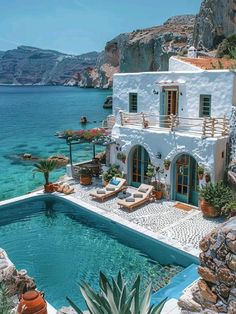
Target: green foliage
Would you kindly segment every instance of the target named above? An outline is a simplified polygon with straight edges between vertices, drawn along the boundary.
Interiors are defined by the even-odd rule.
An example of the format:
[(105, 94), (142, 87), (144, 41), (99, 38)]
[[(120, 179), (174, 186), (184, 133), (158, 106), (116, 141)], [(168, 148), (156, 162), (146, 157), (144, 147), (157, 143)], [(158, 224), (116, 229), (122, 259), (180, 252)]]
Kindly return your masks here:
[(2, 284), (4, 283), (0, 283), (0, 314), (8, 314), (12, 313), (12, 308), (11, 303), (8, 296), (8, 292), (7, 288)]
[(229, 216), (227, 217), (235, 216), (236, 214), (236, 201), (231, 201), (231, 202), (227, 204), (222, 208), (221, 213), (224, 216)]
[(53, 171), (58, 165), (57, 161), (53, 160), (45, 159), (46, 160), (42, 160), (38, 163), (33, 165), (36, 167), (33, 170), (33, 172), (39, 172), (44, 174), (45, 180), (45, 184), (48, 184), (49, 182), (49, 173)]
[(89, 168), (85, 167), (80, 167), (82, 168), (79, 168), (78, 172), (81, 177), (85, 177), (92, 176), (91, 170)]
[(164, 163), (165, 166), (169, 166), (171, 163), (169, 159), (164, 159), (163, 163)]
[(117, 159), (122, 161), (124, 164), (126, 160), (126, 154), (122, 153), (123, 152), (118, 152), (117, 155)]
[(215, 184), (211, 183), (209, 183), (204, 187), (200, 190), (200, 196), (205, 199), (205, 201), (215, 208), (215, 210), (219, 212), (220, 213), (223, 206), (224, 206), (232, 201), (232, 192), (230, 188), (224, 185), (225, 184), (221, 181)]
[(150, 178), (150, 182), (153, 177), (154, 179), (153, 183), (155, 191), (162, 191), (164, 187), (164, 186), (160, 181), (160, 174), (163, 172), (160, 169), (160, 167), (155, 167), (154, 165), (150, 164), (148, 164), (146, 175)]
[(109, 169), (105, 172), (103, 174), (103, 179), (108, 182), (109, 181), (114, 177), (120, 177), (121, 179), (122, 175), (122, 174), (119, 170), (119, 165), (111, 165)]
[[(160, 314), (163, 307), (166, 301), (167, 300), (163, 300), (158, 306), (150, 305), (151, 295), (151, 283), (144, 292), (140, 292), (140, 276), (137, 277), (130, 290), (123, 278), (120, 271), (116, 279), (112, 278), (110, 283), (104, 274), (100, 271), (100, 278), (99, 282), (100, 288), (100, 292), (96, 293), (86, 282), (82, 281), (80, 285), (80, 289), (90, 314)], [(66, 298), (77, 313), (81, 314), (83, 313), (70, 298)]]
[(229, 37), (228, 38), (223, 40), (219, 45), (217, 49), (217, 57), (223, 57), (227, 55), (228, 56), (231, 58), (235, 58), (235, 54), (236, 48), (235, 50), (236, 44), (236, 35), (233, 35)]
[(204, 174), (204, 170), (205, 170), (203, 166), (199, 165), (198, 166), (197, 171), (199, 175), (203, 175)]

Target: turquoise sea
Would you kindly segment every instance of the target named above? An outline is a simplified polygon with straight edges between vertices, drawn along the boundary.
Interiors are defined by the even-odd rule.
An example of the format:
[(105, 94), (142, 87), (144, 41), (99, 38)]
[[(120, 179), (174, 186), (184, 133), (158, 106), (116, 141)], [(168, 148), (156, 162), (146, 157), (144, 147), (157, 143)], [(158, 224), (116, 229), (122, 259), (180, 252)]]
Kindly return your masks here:
[[(55, 136), (55, 132), (67, 129), (81, 129), (80, 116), (86, 116), (90, 122), (85, 128), (92, 128), (101, 125), (101, 121), (112, 111), (103, 109), (102, 105), (107, 95), (111, 94), (110, 90), (87, 89), (82, 89), (74, 87), (53, 87), (45, 86), (23, 87), (10, 87), (0, 86), (0, 200), (3, 200), (24, 194), (43, 184), (43, 176), (38, 173), (34, 178), (32, 172), (33, 166), (32, 162), (23, 161), (19, 158), (19, 154), (30, 153), (34, 156), (46, 158), (52, 155), (59, 154), (64, 154), (69, 156), (68, 148), (64, 140), (60, 140)], [(92, 147), (88, 144), (82, 145), (76, 145), (73, 154), (74, 160), (79, 161), (86, 160), (92, 156)], [(51, 174), (51, 179), (55, 180), (65, 173), (65, 167)]]

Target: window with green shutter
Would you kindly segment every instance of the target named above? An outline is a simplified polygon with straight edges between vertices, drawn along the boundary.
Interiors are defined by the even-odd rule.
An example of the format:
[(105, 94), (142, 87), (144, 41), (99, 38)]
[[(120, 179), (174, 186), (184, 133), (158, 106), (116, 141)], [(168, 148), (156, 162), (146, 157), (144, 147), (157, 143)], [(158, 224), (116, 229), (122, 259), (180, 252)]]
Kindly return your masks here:
[(211, 95), (200, 95), (200, 109), (199, 116), (202, 117), (210, 117), (211, 115)]
[(129, 93), (129, 112), (135, 112), (133, 113), (137, 112), (137, 100), (138, 94), (136, 93)]

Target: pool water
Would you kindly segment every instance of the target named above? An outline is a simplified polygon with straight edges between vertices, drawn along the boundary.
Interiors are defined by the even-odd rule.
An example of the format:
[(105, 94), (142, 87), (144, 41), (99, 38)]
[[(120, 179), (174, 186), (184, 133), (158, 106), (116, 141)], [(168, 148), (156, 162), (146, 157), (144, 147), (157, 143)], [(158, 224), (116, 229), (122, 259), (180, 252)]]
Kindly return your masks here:
[(0, 223), (0, 247), (4, 248), (12, 261), (18, 269), (25, 269), (36, 281), (38, 288), (45, 291), (46, 299), (56, 308), (67, 305), (66, 296), (70, 296), (80, 307), (85, 308), (77, 283), (84, 280), (98, 290), (98, 284), (99, 270), (103, 271), (108, 277), (117, 275), (120, 270), (127, 281), (133, 281), (137, 274), (141, 274), (145, 287), (151, 280), (155, 290), (167, 284), (171, 278), (184, 268), (174, 265), (162, 265), (152, 259), (148, 255), (132, 246), (128, 246), (124, 240), (119, 234), (119, 228), (111, 222), (104, 220), (82, 208), (51, 198), (18, 203), (1, 208)]

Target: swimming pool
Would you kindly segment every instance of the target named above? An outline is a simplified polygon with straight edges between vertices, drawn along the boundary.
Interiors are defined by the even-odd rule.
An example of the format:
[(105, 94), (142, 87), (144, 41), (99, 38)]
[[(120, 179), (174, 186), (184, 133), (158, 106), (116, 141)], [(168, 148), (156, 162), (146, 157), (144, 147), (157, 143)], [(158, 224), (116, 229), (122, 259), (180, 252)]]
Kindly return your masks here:
[(168, 283), (170, 279), (195, 260), (189, 255), (164, 245), (101, 216), (93, 213), (84, 208), (53, 196), (47, 197), (45, 196), (2, 206), (0, 210), (0, 247), (6, 250), (10, 258), (17, 268), (24, 268), (36, 281), (38, 288), (45, 291), (47, 300), (56, 308), (68, 304), (64, 298), (68, 295), (83, 308), (83, 301), (77, 283), (82, 279), (90, 283), (94, 288), (98, 288), (98, 276), (101, 269), (107, 276), (115, 276), (120, 269), (128, 281), (133, 280), (137, 274), (141, 274), (145, 285), (151, 281), (155, 290)]

